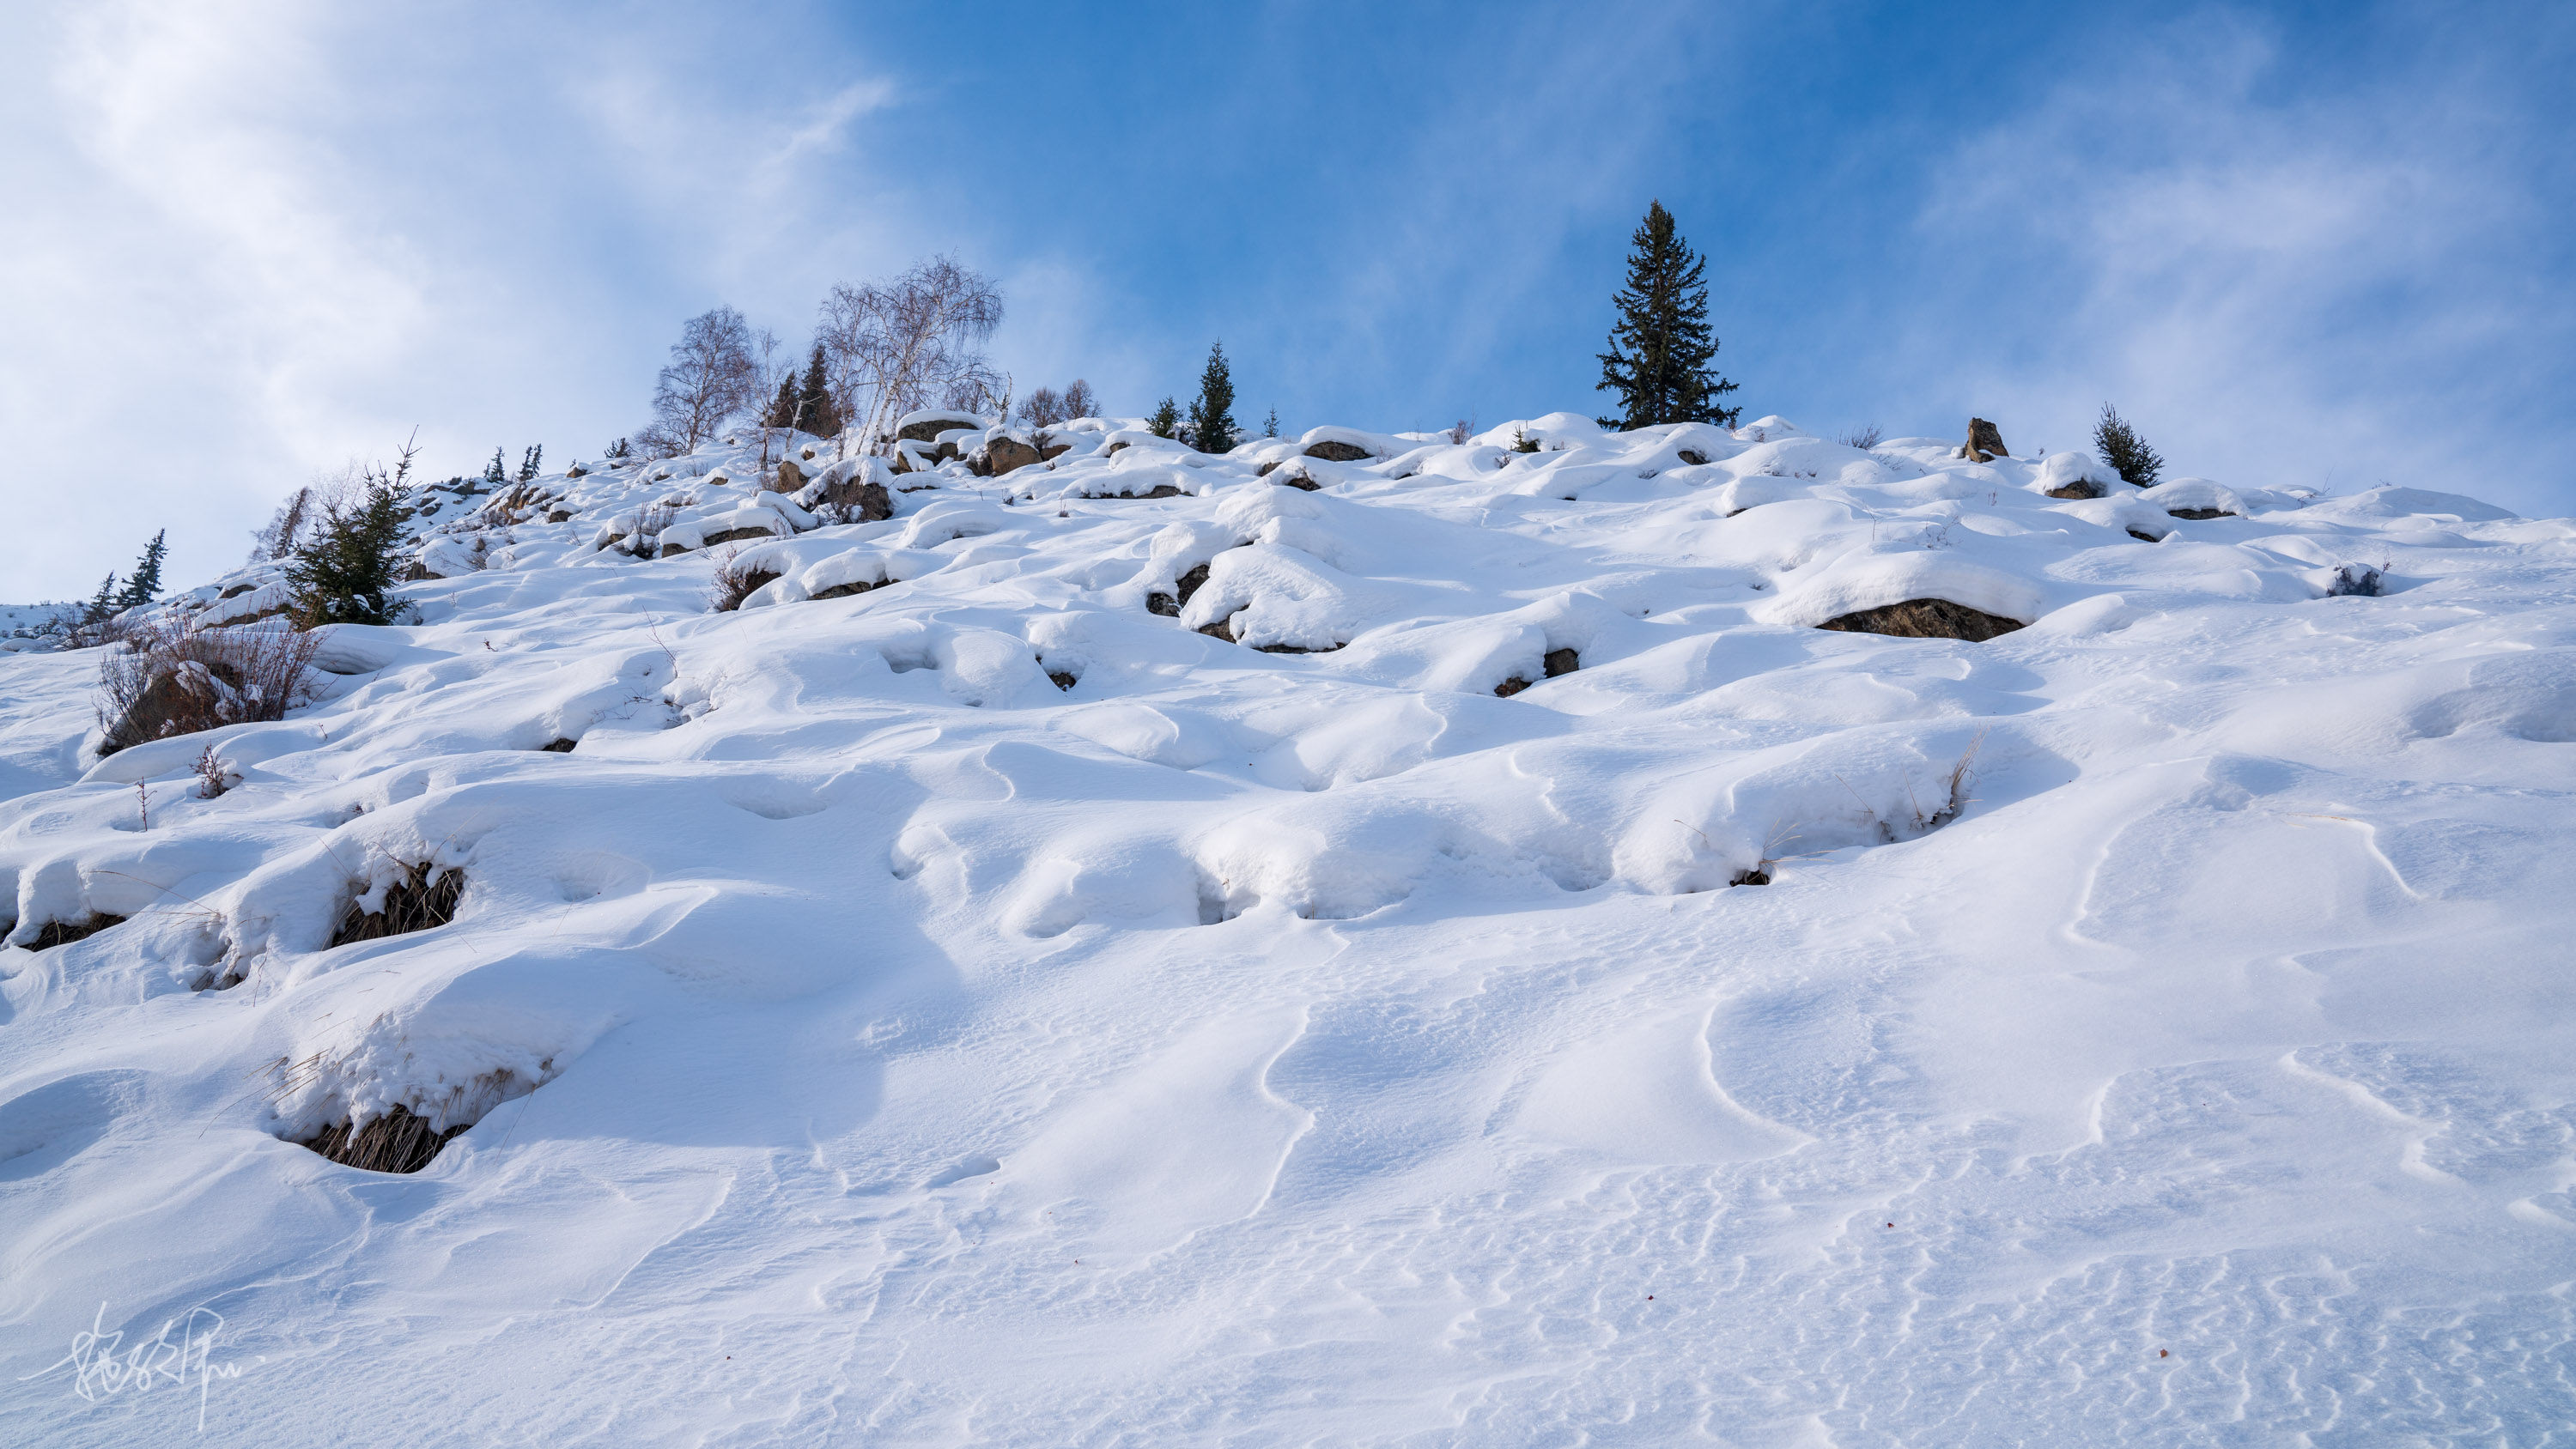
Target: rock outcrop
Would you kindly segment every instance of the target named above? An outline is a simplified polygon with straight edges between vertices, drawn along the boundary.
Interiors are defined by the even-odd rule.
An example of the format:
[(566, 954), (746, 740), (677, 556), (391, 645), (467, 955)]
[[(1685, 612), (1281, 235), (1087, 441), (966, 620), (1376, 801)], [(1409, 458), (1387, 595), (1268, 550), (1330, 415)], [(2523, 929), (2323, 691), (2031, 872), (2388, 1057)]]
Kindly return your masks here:
[(2023, 628), (2025, 623), (1939, 598), (1922, 598), (1850, 613), (1823, 622), (1819, 628), (1848, 632), (1864, 632), (1897, 637), (1954, 639), (1977, 643)]
[(2008, 455), (1996, 424), (1983, 419), (1971, 417), (1967, 441), (1955, 456), (1982, 463)]

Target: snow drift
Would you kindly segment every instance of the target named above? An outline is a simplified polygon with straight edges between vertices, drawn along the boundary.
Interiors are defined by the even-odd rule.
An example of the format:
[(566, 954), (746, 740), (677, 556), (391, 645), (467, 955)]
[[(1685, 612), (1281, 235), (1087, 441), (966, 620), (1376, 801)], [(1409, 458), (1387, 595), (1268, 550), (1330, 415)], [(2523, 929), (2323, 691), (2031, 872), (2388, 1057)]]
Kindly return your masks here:
[[(2576, 1318), (2576, 1070), (2563, 981), (2576, 887), (2576, 528), (2410, 487), (2340, 497), (2190, 478), (2140, 492), (2085, 455), (1966, 462), (1946, 439), (1844, 448), (1780, 421), (1611, 433), (1560, 412), (1465, 440), (1331, 428), (1204, 455), (1108, 419), (1029, 436), (947, 414), (891, 469), (749, 435), (679, 458), (422, 494), (407, 627), (333, 630), (291, 715), (98, 754), (91, 653), (0, 656), (0, 1340), (29, 1442), (108, 1444), (177, 1431), (176, 1396), (82, 1399), (54, 1363), (74, 1332), (220, 1309), (240, 1371), (202, 1396), (211, 1437), (340, 1443), (348, 1382), (424, 1443), (2554, 1443)], [(360, 1172), (300, 1145), (401, 1111), (455, 1136), (414, 1175)], [(347, 914), (445, 870), (462, 876), (451, 922), (333, 946)], [(2015, 625), (1977, 643), (1819, 627), (1930, 599)], [(251, 569), (183, 596), (171, 617), (248, 624), (282, 601), (273, 573)], [(759, 579), (734, 612), (707, 611), (713, 571)], [(195, 770), (210, 745), (233, 784), (206, 799)]]

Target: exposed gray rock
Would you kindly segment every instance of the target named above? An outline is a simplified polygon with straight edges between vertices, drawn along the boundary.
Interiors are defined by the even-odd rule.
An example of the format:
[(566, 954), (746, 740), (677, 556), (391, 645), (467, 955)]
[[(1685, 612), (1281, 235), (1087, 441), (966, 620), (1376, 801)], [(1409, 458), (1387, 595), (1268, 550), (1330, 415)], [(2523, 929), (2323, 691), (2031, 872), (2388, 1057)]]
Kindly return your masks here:
[(1944, 599), (1922, 598), (1846, 614), (1817, 626), (1825, 629), (1849, 632), (1865, 632), (1896, 637), (1945, 638), (1978, 643), (2024, 627), (2024, 622), (1988, 613)]
[(1372, 455), (1366, 449), (1350, 443), (1333, 439), (1325, 439), (1308, 446), (1302, 455), (1334, 462), (1355, 462), (1369, 459)]

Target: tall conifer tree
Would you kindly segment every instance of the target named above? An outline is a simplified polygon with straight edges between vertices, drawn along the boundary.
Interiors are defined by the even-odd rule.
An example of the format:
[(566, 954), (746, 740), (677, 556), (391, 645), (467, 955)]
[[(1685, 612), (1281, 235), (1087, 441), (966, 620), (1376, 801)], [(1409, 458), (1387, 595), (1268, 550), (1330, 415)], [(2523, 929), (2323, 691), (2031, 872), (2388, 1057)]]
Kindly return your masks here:
[(1710, 366), (1720, 346), (1709, 325), (1703, 260), (1677, 234), (1672, 216), (1657, 200), (1632, 238), (1626, 286), (1613, 298), (1620, 316), (1610, 335), (1610, 350), (1598, 356), (1604, 372), (1596, 389), (1618, 393), (1623, 417), (1599, 419), (1603, 427), (1627, 429), (1677, 422), (1711, 422), (1733, 427), (1742, 409), (1719, 407), (1718, 399), (1738, 388)]
[(1229, 369), (1220, 343), (1213, 345), (1202, 375), (1201, 389), (1190, 410), (1189, 435), (1192, 446), (1202, 453), (1225, 453), (1234, 446), (1235, 425), (1230, 412), (1234, 396)]
[(842, 431), (843, 422), (832, 399), (823, 345), (816, 342), (800, 390), (801, 418), (792, 424), (807, 433), (826, 438), (835, 437)]

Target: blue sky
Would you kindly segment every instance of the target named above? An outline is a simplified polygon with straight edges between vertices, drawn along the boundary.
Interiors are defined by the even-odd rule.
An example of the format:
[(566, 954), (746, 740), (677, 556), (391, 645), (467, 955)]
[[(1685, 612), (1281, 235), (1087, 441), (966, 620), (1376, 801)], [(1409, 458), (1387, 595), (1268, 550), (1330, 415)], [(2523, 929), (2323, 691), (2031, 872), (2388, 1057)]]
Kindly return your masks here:
[(680, 320), (725, 301), (801, 346), (822, 291), (945, 250), (1003, 280), (1010, 313), (994, 349), (1023, 389), (1084, 374), (1122, 412), (1189, 389), (1211, 339), (1234, 358), (1240, 416), (1403, 430), (1601, 406), (1591, 385), (1628, 231), (1657, 196), (1704, 252), (1734, 400), (1820, 431), (1958, 434), (1971, 411), (1998, 420), (2013, 448), (2082, 446), (2095, 408), (2114, 400), (2184, 474), (2350, 490), (2383, 480), (2476, 493), (2529, 514), (2576, 513), (2576, 160), (2576, 8), (2559, 5), (1060, 5), (392, 6), (89, 2), (0, 12), (0, 380), (1, 600), (84, 594), (166, 523), (181, 582), (231, 566), (278, 497), (350, 457), (384, 457), (415, 423), (438, 476), (541, 442), (557, 463), (632, 430)]

